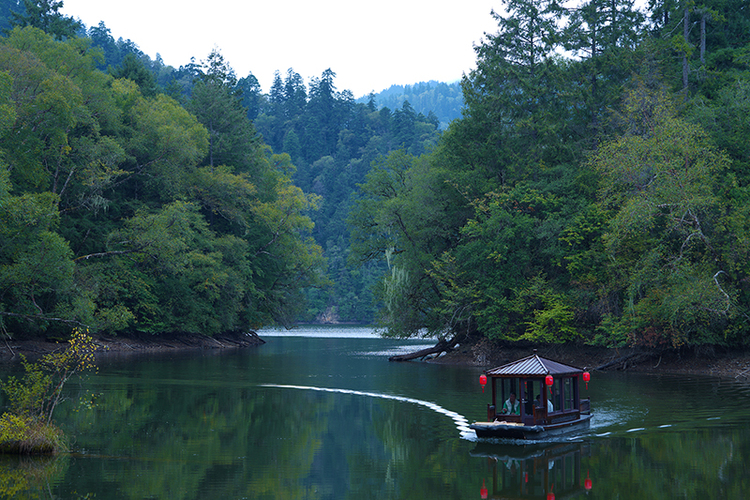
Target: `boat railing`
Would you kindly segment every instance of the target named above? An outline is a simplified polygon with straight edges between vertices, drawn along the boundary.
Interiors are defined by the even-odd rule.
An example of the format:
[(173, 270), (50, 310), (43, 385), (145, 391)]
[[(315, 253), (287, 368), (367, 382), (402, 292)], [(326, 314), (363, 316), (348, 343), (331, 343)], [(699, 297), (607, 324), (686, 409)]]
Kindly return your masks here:
[(548, 423), (548, 412), (546, 408), (533, 406), (533, 410), (534, 424), (543, 424)]
[(587, 399), (581, 399), (580, 402), (579, 407), (581, 415), (582, 414), (590, 414), (590, 398), (585, 398)]
[(562, 423), (570, 421), (577, 420), (580, 416), (580, 412), (577, 410), (565, 410), (563, 411), (557, 412), (549, 416), (549, 423), (551, 424)]
[(542, 408), (534, 407), (533, 419), (534, 425), (545, 425), (557, 423), (561, 423), (578, 419), (582, 413), (577, 409), (560, 410), (552, 412), (548, 412), (546, 408)]
[(497, 422), (498, 421), (513, 422), (522, 422), (522, 417), (519, 415), (515, 415), (499, 414), (496, 417)]
[(488, 404), (487, 413), (488, 421), (490, 422), (494, 421), (517, 422), (522, 422), (522, 419), (520, 415), (515, 415), (499, 413), (496, 410), (496, 406)]
[(544, 425), (564, 422), (574, 420), (581, 416), (590, 414), (590, 399), (580, 399), (579, 408), (552, 412), (548, 412), (546, 408), (533, 406), (533, 413), (530, 415), (525, 413), (525, 417), (520, 415), (513, 415), (498, 413), (494, 405), (487, 404), (487, 420), (490, 422), (494, 421), (523, 423), (526, 425)]

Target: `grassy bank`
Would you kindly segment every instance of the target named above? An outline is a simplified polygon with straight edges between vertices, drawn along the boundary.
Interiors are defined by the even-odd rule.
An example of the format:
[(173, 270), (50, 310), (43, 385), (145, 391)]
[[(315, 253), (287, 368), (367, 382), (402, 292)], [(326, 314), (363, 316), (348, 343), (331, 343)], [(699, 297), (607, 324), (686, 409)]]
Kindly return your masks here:
[(0, 419), (0, 453), (7, 454), (53, 454), (67, 450), (67, 444), (63, 432), (55, 425), (41, 420), (4, 413)]

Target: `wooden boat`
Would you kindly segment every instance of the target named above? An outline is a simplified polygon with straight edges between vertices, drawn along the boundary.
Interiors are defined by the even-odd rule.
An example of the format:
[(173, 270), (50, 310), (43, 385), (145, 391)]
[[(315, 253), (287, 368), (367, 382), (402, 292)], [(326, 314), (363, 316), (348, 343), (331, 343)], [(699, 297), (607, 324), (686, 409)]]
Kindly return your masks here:
[[(493, 369), (487, 370), (480, 379), (480, 383), (490, 381), (491, 402), (487, 406), (487, 421), (474, 423), (469, 427), (474, 430), (478, 438), (518, 439), (539, 440), (588, 429), (591, 417), (589, 398), (581, 398), (580, 377), (588, 382), (589, 374), (582, 369), (541, 357), (535, 351), (532, 355)], [(512, 405), (510, 412), (505, 408), (511, 400), (511, 392), (515, 397), (517, 405)]]

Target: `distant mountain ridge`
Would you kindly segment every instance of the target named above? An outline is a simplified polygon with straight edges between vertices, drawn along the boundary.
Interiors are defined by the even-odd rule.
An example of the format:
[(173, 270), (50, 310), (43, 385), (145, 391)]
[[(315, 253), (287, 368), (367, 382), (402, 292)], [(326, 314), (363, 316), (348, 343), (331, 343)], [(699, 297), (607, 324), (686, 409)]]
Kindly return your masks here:
[(460, 82), (446, 83), (432, 80), (427, 82), (421, 82), (411, 85), (394, 85), (378, 93), (372, 93), (356, 100), (358, 102), (367, 104), (372, 97), (377, 108), (387, 107), (392, 110), (401, 108), (404, 101), (408, 101), (415, 111), (426, 116), (431, 111), (437, 116), (440, 122), (440, 129), (444, 130), (452, 120), (460, 118), (463, 105), (463, 97)]

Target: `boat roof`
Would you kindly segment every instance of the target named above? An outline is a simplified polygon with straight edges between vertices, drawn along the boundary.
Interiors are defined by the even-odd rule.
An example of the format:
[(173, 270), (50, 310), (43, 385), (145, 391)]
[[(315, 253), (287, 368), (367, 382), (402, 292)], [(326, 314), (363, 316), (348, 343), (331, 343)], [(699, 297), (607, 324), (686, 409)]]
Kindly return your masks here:
[(486, 371), (487, 376), (500, 377), (542, 377), (548, 375), (577, 375), (584, 371), (580, 368), (568, 365), (532, 354), (532, 355)]

